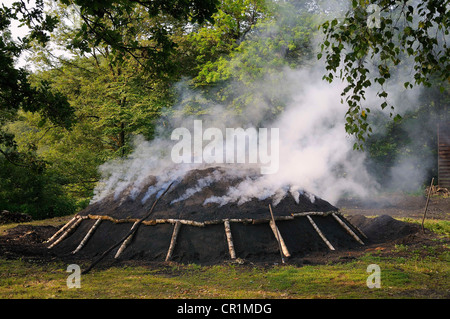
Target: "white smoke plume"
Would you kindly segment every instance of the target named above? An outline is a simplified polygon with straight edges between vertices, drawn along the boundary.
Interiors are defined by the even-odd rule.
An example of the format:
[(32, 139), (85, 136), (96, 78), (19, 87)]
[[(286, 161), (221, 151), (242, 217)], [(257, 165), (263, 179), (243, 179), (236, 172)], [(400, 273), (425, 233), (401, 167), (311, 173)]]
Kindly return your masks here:
[[(141, 138), (135, 140), (134, 152), (127, 158), (106, 163), (100, 168), (104, 178), (97, 188), (93, 201), (97, 201), (112, 193), (118, 198), (125, 189), (132, 185), (130, 196), (135, 197), (142, 192), (146, 192), (144, 201), (167, 186), (171, 181), (181, 178), (192, 169), (219, 166), (226, 167), (226, 177), (222, 172), (199, 181), (196, 187), (188, 190), (177, 201), (181, 201), (198, 192), (204, 187), (222, 178), (242, 176), (242, 182), (230, 188), (228, 194), (222, 197), (210, 197), (205, 203), (216, 203), (223, 205), (232, 202), (241, 204), (254, 198), (263, 199), (273, 196), (275, 206), (282, 198), (288, 195), (292, 196), (298, 200), (299, 195), (305, 193), (314, 194), (334, 203), (342, 196), (349, 193), (365, 196), (376, 188), (364, 166), (364, 153), (352, 151), (354, 140), (348, 136), (344, 129), (346, 107), (339, 102), (342, 86), (337, 84), (331, 85), (321, 80), (320, 69), (286, 70), (284, 78), (288, 85), (279, 88), (290, 95), (290, 102), (283, 113), (271, 123), (264, 123), (271, 128), (279, 128), (279, 169), (277, 173), (264, 175), (256, 178), (247, 178), (241, 175), (244, 164), (221, 164), (211, 163), (173, 164), (169, 153), (175, 143), (163, 129), (159, 137), (152, 141), (146, 141)], [(243, 127), (242, 117), (233, 118), (225, 106), (214, 105), (209, 116), (201, 116), (204, 129), (211, 127)], [(181, 118), (175, 117), (172, 123), (166, 123), (166, 127), (191, 127), (195, 117)], [(150, 175), (157, 176), (158, 180), (155, 185), (146, 190), (141, 189)], [(247, 118), (248, 124), (261, 119)]]
[[(341, 104), (341, 93), (345, 85), (336, 81), (331, 84), (322, 80), (324, 66), (317, 62), (312, 66), (295, 70), (287, 68), (276, 80), (269, 76), (247, 90), (266, 92), (281, 92), (288, 102), (283, 112), (276, 119), (268, 120), (271, 110), (261, 99), (257, 100), (259, 104), (254, 104), (242, 110), (238, 117), (227, 105), (210, 104), (202, 95), (185, 87), (182, 81), (179, 85), (180, 101), (193, 100), (197, 101), (204, 111), (201, 116), (185, 116), (183, 103), (173, 108), (173, 116), (165, 117), (162, 124), (158, 127), (159, 134), (153, 141), (146, 141), (141, 137), (135, 138), (134, 151), (128, 158), (109, 162), (99, 167), (103, 177), (96, 190), (92, 202), (96, 202), (111, 194), (118, 198), (124, 190), (132, 186), (129, 196), (136, 198), (138, 194), (145, 192), (144, 201), (166, 188), (172, 181), (181, 179), (191, 170), (219, 166), (227, 168), (196, 182), (196, 186), (188, 190), (172, 203), (184, 200), (199, 192), (205, 187), (220, 179), (241, 177), (243, 181), (231, 187), (226, 195), (209, 197), (204, 204), (215, 203), (222, 205), (229, 203), (243, 204), (253, 198), (262, 199), (273, 197), (274, 206), (286, 196), (291, 196), (298, 201), (300, 194), (306, 194), (314, 202), (316, 195), (334, 204), (342, 197), (348, 195), (363, 197), (377, 193), (379, 186), (367, 171), (364, 152), (353, 151), (354, 139), (345, 132), (345, 115), (347, 108), (345, 104)], [(193, 123), (197, 118), (203, 121), (203, 128), (220, 128), (224, 133), (226, 128), (256, 128), (262, 127), (279, 129), (279, 168), (277, 173), (264, 175), (258, 177), (242, 175), (247, 167), (254, 169), (256, 165), (207, 163), (175, 164), (171, 158), (171, 150), (177, 141), (170, 140), (170, 135), (174, 128), (185, 127), (192, 131)], [(149, 176), (156, 176), (156, 183), (148, 189), (142, 189), (147, 183)], [(374, 103), (380, 105), (380, 100), (372, 101), (371, 96), (375, 96), (375, 92), (367, 92), (368, 104)], [(414, 96), (417, 92), (412, 91), (405, 96)], [(396, 87), (392, 87), (390, 92), (395, 92)], [(410, 108), (413, 103), (409, 103), (406, 108)], [(247, 89), (240, 87), (241, 92)], [(203, 147), (208, 143), (204, 141)]]

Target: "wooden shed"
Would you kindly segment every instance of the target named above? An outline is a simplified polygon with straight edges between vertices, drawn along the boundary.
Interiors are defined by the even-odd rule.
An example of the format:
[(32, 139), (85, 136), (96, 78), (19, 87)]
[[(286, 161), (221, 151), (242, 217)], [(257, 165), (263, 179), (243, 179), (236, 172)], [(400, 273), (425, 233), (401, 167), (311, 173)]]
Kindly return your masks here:
[(438, 183), (440, 187), (450, 188), (450, 121), (444, 121), (438, 124)]

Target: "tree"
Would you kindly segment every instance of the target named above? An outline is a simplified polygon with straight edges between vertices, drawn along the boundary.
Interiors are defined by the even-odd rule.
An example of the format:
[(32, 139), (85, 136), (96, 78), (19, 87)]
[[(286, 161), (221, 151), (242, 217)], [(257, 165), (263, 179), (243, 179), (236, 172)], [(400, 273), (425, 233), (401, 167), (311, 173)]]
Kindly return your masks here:
[[(0, 142), (0, 163), (2, 170), (2, 182), (0, 186), (0, 206), (32, 213), (36, 217), (48, 217), (62, 212), (71, 213), (73, 207), (70, 197), (81, 199), (89, 198), (98, 175), (96, 168), (111, 157), (126, 155), (132, 135), (140, 133), (151, 139), (153, 132), (153, 121), (167, 100), (167, 88), (175, 69), (170, 56), (174, 51), (174, 45), (170, 39), (172, 23), (197, 23), (209, 18), (215, 9), (216, 1), (182, 0), (130, 1), (126, 0), (72, 1), (61, 0), (57, 2), (60, 11), (44, 12), (44, 0), (37, 0), (34, 8), (24, 1), (14, 2), (10, 8), (3, 6), (0, 11)], [(46, 64), (47, 71), (31, 75), (26, 69), (15, 67), (15, 61), (23, 51), (32, 47), (42, 46), (40, 57)], [(74, 54), (71, 58), (53, 58), (46, 46), (56, 33)], [(12, 20), (20, 21), (30, 29), (30, 33), (22, 39), (12, 39), (8, 29)], [(81, 21), (72, 25), (64, 25), (64, 16), (58, 15), (70, 6), (78, 11)], [(69, 205), (63, 209), (63, 203)]]
[[(0, 153), (11, 163), (24, 166), (31, 165), (36, 169), (42, 168), (43, 163), (30, 156), (16, 151), (14, 136), (3, 129), (4, 123), (15, 119), (20, 109), (27, 111), (40, 113), (48, 120), (61, 127), (70, 128), (73, 120), (73, 111), (63, 95), (52, 90), (48, 82), (43, 81), (32, 86), (28, 78), (29, 74), (27, 70), (15, 67), (15, 60), (28, 46), (32, 39), (43, 43), (48, 40), (46, 33), (52, 31), (55, 26), (55, 20), (47, 16), (43, 16), (42, 9), (43, 5), (42, 1), (37, 1), (36, 9), (29, 11), (15, 2), (13, 9), (3, 6), (0, 10), (0, 114)], [(19, 19), (30, 26), (32, 30), (28, 36), (18, 41), (12, 39), (9, 29), (12, 19)], [(30, 24), (30, 19), (39, 19), (42, 24), (38, 27)], [(18, 18), (21, 12), (22, 17)]]
[[(141, 134), (147, 139), (152, 139), (154, 132), (154, 121), (159, 117), (160, 109), (168, 105), (170, 94), (166, 77), (162, 79), (145, 67), (132, 56), (113, 51), (109, 45), (99, 44), (88, 52), (73, 47), (65, 56), (56, 56), (49, 47), (34, 44), (34, 54), (32, 58), (37, 69), (31, 77), (32, 82), (48, 81), (53, 88), (65, 96), (73, 109), (76, 121), (68, 132), (49, 123), (43, 123), (44, 118), (40, 115), (22, 111), (21, 117), (9, 125), (9, 131), (14, 133), (17, 144), (22, 149), (31, 143), (36, 147), (41, 159), (46, 161), (48, 169), (57, 175), (66, 193), (82, 202), (87, 202), (92, 195), (92, 191), (99, 178), (98, 167), (109, 159), (127, 156), (132, 146), (133, 136)], [(65, 43), (77, 34), (78, 16), (72, 16), (66, 5), (58, 4), (53, 7), (50, 13), (61, 21), (51, 36), (51, 43), (58, 45)], [(138, 34), (144, 26), (139, 25), (134, 30)], [(145, 26), (153, 22), (145, 21)]]
[[(318, 58), (325, 56), (326, 68), (325, 80), (332, 82), (336, 77), (346, 81), (346, 86), (342, 93), (348, 106), (345, 130), (363, 142), (372, 130), (367, 120), (371, 107), (363, 107), (362, 102), (366, 97), (367, 88), (378, 86), (377, 96), (382, 99), (381, 109), (391, 107), (391, 117), (394, 116), (395, 107), (388, 99), (389, 94), (387, 85), (399, 68), (407, 68), (412, 64), (411, 78), (403, 81), (403, 86), (407, 89), (422, 85), (432, 86), (431, 76), (437, 78), (440, 87), (445, 91), (445, 83), (450, 80), (450, 49), (448, 45), (450, 18), (449, 1), (439, 0), (417, 1), (380, 0), (370, 3), (364, 0), (352, 0), (351, 7), (342, 19), (335, 18), (322, 24), (322, 29), (325, 35)], [(356, 148), (361, 147), (363, 143), (354, 143)], [(400, 120), (402, 116), (396, 115), (393, 120)]]
[[(208, 98), (211, 105), (218, 103), (228, 106), (230, 110), (238, 113), (244, 109), (257, 109), (261, 107), (268, 107), (270, 112), (260, 112), (274, 115), (282, 111), (286, 103), (287, 94), (279, 90), (285, 68), (296, 68), (307, 63), (312, 56), (312, 36), (317, 27), (314, 14), (306, 13), (296, 8), (289, 2), (281, 3), (274, 3), (258, 0), (249, 0), (233, 1), (224, 1), (213, 16), (213, 23), (206, 23), (193, 32), (183, 37), (179, 48), (190, 47), (189, 55), (184, 55), (190, 59), (192, 84)], [(261, 82), (266, 82), (266, 90), (261, 90)]]
[(211, 18), (216, 9), (217, 0), (107, 0), (93, 2), (86, 0), (59, 0), (66, 5), (75, 5), (79, 7), (79, 13), (82, 21), (75, 35), (69, 43), (69, 47), (76, 48), (89, 53), (93, 47), (102, 46), (108, 46), (118, 61), (123, 57), (128, 55), (153, 72), (157, 72), (160, 76), (174, 72), (174, 67), (169, 57), (173, 52), (175, 45), (169, 36), (173, 33), (172, 21), (185, 21), (191, 23), (200, 23)]

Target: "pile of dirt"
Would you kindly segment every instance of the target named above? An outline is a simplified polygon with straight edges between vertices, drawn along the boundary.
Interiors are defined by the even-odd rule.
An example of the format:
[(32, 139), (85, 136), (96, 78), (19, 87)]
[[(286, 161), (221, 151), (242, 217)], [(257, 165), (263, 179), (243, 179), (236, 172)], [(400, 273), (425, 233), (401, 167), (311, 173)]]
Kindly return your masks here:
[(392, 217), (387, 215), (383, 215), (372, 218), (369, 218), (362, 215), (353, 215), (347, 217), (350, 222), (361, 230), (367, 237), (370, 243), (383, 243), (395, 240), (415, 233), (419, 231), (420, 227), (414, 224), (404, 222), (397, 220)]
[(2, 239), (8, 242), (13, 241), (23, 244), (38, 244), (42, 243), (48, 239), (58, 228), (54, 226), (43, 226), (23, 225), (19, 225), (10, 229), (5, 236), (2, 237)]
[(16, 223), (20, 223), (32, 221), (32, 220), (31, 216), (26, 214), (14, 212), (6, 211), (8, 210), (4, 210), (0, 212), (0, 224)]
[[(347, 215), (356, 215), (375, 216), (388, 215), (397, 218), (409, 218), (422, 219), (424, 214), (424, 210), (427, 203), (427, 197), (423, 195), (410, 195), (402, 193), (394, 193), (392, 194), (374, 194), (369, 198), (348, 198), (339, 200), (335, 205), (343, 212)], [(427, 208), (427, 219), (435, 219), (450, 220), (450, 215), (449, 211), (450, 203), (450, 197), (438, 196), (431, 196)]]
[[(117, 249), (113, 250), (106, 258), (113, 262), (143, 262), (160, 263), (165, 262), (177, 222), (181, 224), (170, 260), (181, 263), (215, 264), (231, 260), (225, 221), (229, 222), (236, 259), (259, 263), (280, 262), (279, 245), (273, 229), (270, 225), (271, 217), (269, 207), (271, 203), (278, 229), (291, 256), (291, 262), (308, 260), (313, 263), (327, 262), (330, 258), (346, 257), (350, 252), (361, 253), (370, 247), (406, 238), (418, 233), (419, 226), (399, 221), (385, 214), (375, 218), (369, 218), (357, 213), (362, 212), (373, 215), (373, 208), (363, 210), (360, 205), (373, 205), (366, 202), (348, 202), (354, 206), (345, 208), (345, 218), (337, 207), (324, 200), (306, 192), (299, 192), (295, 195), (287, 189), (282, 189), (278, 194), (249, 200), (243, 203), (232, 201), (222, 204), (206, 199), (226, 197), (229, 191), (245, 180), (250, 188), (258, 176), (252, 173), (239, 175), (228, 174), (223, 168), (209, 168), (200, 170), (192, 170), (176, 181), (165, 195), (160, 198), (154, 211), (139, 228), (118, 259), (114, 259)], [(131, 185), (120, 192), (106, 197), (92, 204), (78, 214), (70, 226), (77, 226), (64, 236), (60, 233), (53, 241), (64, 238), (51, 249), (44, 242), (54, 235), (62, 227), (22, 225), (9, 229), (0, 239), (0, 257), (26, 257), (46, 260), (55, 258), (75, 260), (92, 261), (125, 236), (130, 230), (134, 222), (148, 213), (155, 201), (167, 187), (167, 183), (158, 183), (158, 177), (149, 176), (144, 184), (138, 189)], [(408, 213), (411, 205), (421, 207), (423, 203), (393, 199), (385, 200), (375, 200), (381, 210), (398, 211), (397, 206), (407, 202)], [(13, 214), (21, 218), (13, 221), (29, 221), (27, 217), (17, 214)], [(348, 228), (363, 241), (363, 245), (349, 233)], [(76, 255), (72, 254), (83, 241), (83, 245)], [(6, 212), (3, 216), (13, 216)], [(203, 184), (199, 181), (210, 181)]]
[(44, 242), (58, 230), (58, 227), (52, 226), (19, 225), (8, 230), (5, 235), (0, 236), (0, 257), (13, 258), (32, 257), (42, 259), (50, 258), (52, 254), (48, 249)]

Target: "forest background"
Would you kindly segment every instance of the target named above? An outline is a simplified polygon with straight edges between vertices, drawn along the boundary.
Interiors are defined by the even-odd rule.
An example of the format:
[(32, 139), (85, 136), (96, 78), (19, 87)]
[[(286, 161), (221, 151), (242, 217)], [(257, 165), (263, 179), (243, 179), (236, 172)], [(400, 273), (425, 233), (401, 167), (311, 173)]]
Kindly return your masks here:
[[(384, 192), (402, 191), (419, 194), (437, 172), (437, 124), (448, 118), (450, 97), (448, 61), (448, 48), (439, 41), (444, 59), (434, 48), (422, 46), (427, 55), (404, 45), (398, 52), (387, 43), (382, 49), (385, 55), (370, 55), (362, 40), (373, 35), (367, 31), (358, 33), (357, 23), (366, 22), (367, 14), (358, 19), (358, 8), (367, 7), (368, 1), (350, 1), (337, 5), (332, 1), (295, 0), (283, 1), (252, 0), (192, 1), (185, 0), (157, 1), (58, 1), (37, 1), (32, 7), (26, 0), (1, 8), (0, 35), (0, 209), (30, 214), (35, 220), (71, 214), (87, 206), (101, 177), (98, 168), (108, 161), (127, 157), (132, 151), (136, 135), (152, 141), (158, 133), (157, 129), (169, 117), (208, 113), (207, 105), (225, 105), (229, 112), (239, 114), (243, 110), (263, 104), (270, 107), (269, 117), (276, 118), (290, 101), (282, 92), (258, 89), (257, 85), (268, 78), (280, 81), (285, 70), (314, 67), (325, 58), (326, 62), (323, 68), (324, 80), (333, 81), (333, 71), (347, 79), (353, 93), (339, 103), (347, 103), (346, 125), (342, 127), (355, 142), (355, 152), (365, 152), (365, 166)], [(363, 108), (358, 102), (364, 98), (364, 89), (377, 83), (383, 86), (388, 78), (391, 86), (412, 89), (419, 85), (423, 87), (415, 93), (415, 108), (404, 108), (393, 104), (391, 109), (385, 101), (388, 94), (384, 88), (377, 92), (382, 104)], [(367, 43), (382, 42), (388, 29), (399, 39), (406, 33), (419, 39), (426, 37), (418, 32), (428, 26), (419, 22), (414, 29), (407, 26), (411, 16), (406, 2), (391, 7), (389, 15), (397, 10), (405, 22), (389, 29), (392, 20), (384, 19), (379, 38), (368, 38)], [(410, 170), (423, 172), (416, 183), (400, 186), (392, 182), (393, 168), (410, 156), (414, 155), (415, 161), (406, 163)], [(435, 11), (429, 27), (443, 32), (443, 40), (448, 39), (448, 11)], [(413, 81), (395, 75), (395, 68), (406, 67), (399, 62), (410, 59), (425, 66), (425, 70), (409, 71)], [(11, 23), (14, 19), (24, 24), (31, 30), (25, 37), (17, 38), (11, 33)], [(378, 77), (361, 77), (367, 73), (362, 67), (368, 59), (372, 65), (378, 65)], [(445, 8), (449, 4), (438, 0), (424, 3), (441, 3), (435, 8)], [(342, 61), (333, 53), (342, 57), (348, 68), (338, 69)], [(28, 64), (19, 65), (25, 51)], [(420, 16), (420, 4), (412, 8)], [(359, 72), (357, 76), (350, 76), (355, 68)], [(342, 50), (351, 48), (345, 56)]]

